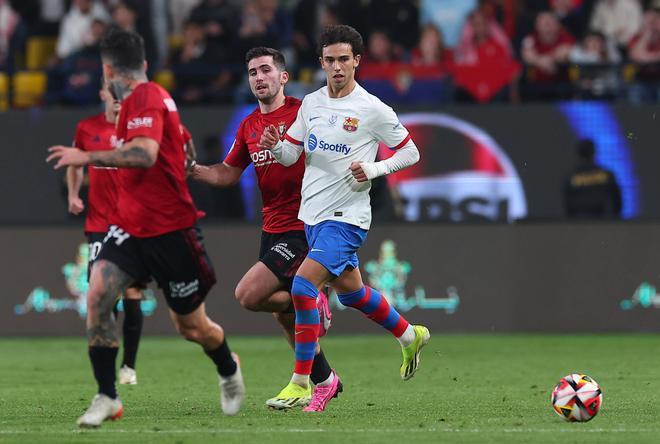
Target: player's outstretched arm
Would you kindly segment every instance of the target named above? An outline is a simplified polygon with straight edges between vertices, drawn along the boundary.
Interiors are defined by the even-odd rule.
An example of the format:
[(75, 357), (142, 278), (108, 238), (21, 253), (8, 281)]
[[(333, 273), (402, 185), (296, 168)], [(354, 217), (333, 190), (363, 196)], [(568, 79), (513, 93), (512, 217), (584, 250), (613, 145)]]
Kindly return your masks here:
[(243, 171), (241, 168), (233, 167), (223, 162), (211, 166), (197, 165), (194, 166), (191, 173), (191, 177), (195, 180), (216, 187), (225, 187), (233, 185), (238, 182)]
[(284, 166), (291, 166), (297, 162), (303, 150), (302, 146), (296, 145), (286, 140), (282, 141), (280, 140), (279, 133), (273, 124), (265, 128), (265, 129), (257, 146), (262, 149), (266, 149), (270, 150), (277, 161)]
[(350, 167), (353, 177), (359, 182), (364, 182), (375, 178), (381, 176), (395, 172), (413, 165), (418, 162), (420, 157), (418, 149), (412, 140), (408, 140), (406, 144), (395, 152), (393, 156), (385, 160), (377, 162), (352, 162)]
[(78, 215), (83, 211), (85, 207), (83, 202), (79, 195), (84, 177), (83, 167), (75, 166), (69, 166), (67, 169), (66, 179), (68, 192), (68, 210), (71, 214)]
[(55, 160), (56, 162), (54, 169), (58, 169), (65, 166), (81, 166), (89, 164), (108, 167), (147, 168), (155, 164), (157, 158), (159, 147), (158, 142), (153, 139), (142, 137), (138, 137), (125, 144), (120, 148), (115, 150), (86, 152), (75, 148), (62, 146), (56, 146), (49, 148), (49, 155), (46, 160), (48, 162)]

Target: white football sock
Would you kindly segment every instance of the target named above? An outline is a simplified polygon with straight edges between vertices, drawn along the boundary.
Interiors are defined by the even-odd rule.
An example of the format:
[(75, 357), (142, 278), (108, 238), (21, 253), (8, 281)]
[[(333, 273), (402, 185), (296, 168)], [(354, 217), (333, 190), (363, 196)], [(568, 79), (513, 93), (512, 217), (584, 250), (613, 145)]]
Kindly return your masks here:
[(408, 326), (401, 336), (397, 338), (397, 339), (403, 347), (406, 347), (410, 345), (414, 342), (416, 335), (412, 324), (409, 324)]
[(303, 375), (295, 373), (293, 373), (293, 375), (291, 379), (291, 382), (305, 388), (309, 387), (309, 375)]
[(317, 384), (317, 386), (328, 386), (332, 384), (335, 378), (334, 371), (331, 371), (331, 372), (328, 378), (325, 380)]

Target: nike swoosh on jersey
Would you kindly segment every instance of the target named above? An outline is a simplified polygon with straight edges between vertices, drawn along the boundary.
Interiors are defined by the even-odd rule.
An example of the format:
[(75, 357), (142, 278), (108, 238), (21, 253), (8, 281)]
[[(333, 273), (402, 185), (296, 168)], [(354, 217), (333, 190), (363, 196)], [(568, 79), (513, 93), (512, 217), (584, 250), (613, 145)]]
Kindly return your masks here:
[(312, 250), (311, 248), (311, 252), (325, 252), (325, 250), (313, 248)]
[(309, 121), (312, 121), (321, 117), (322, 116), (317, 116), (315, 117), (311, 117), (310, 116)]

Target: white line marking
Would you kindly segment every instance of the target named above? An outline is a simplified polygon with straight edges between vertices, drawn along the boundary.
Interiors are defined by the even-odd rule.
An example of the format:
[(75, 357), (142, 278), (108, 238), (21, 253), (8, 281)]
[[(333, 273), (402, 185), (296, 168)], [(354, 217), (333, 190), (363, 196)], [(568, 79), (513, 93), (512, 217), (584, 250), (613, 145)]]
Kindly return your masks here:
[(575, 428), (571, 425), (566, 425), (570, 428), (545, 429), (525, 428), (509, 428), (501, 429), (491, 428), (485, 429), (473, 428), (469, 429), (453, 428), (411, 428), (389, 429), (378, 428), (370, 429), (327, 429), (273, 428), (252, 430), (248, 428), (234, 429), (127, 429), (102, 428), (82, 430), (78, 429), (66, 430), (0, 430), (0, 435), (43, 434), (76, 434), (99, 433), (140, 433), (163, 434), (201, 434), (268, 433), (399, 433), (439, 432), (444, 433), (486, 433), (490, 434), (499, 433), (660, 433), (660, 429), (656, 428), (642, 429), (618, 428), (589, 428), (581, 429)]

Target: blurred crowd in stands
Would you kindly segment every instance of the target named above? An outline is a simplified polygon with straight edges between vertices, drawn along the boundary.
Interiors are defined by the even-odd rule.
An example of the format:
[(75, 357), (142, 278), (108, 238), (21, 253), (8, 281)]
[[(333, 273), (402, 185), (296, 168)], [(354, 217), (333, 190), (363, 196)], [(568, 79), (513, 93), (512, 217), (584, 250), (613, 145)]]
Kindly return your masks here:
[(48, 104), (71, 105), (96, 103), (101, 74), (97, 43), (110, 26), (136, 30), (144, 37), (150, 73), (155, 80), (168, 88), (180, 103), (240, 103), (252, 99), (245, 81), (243, 56), (250, 47), (265, 45), (283, 50), (292, 78), (288, 93), (300, 96), (318, 87), (325, 80), (319, 71), (315, 40), (325, 25), (340, 23), (352, 25), (364, 36), (367, 49), (358, 71), (359, 82), (388, 103), (433, 104), (452, 102), (489, 102), (576, 99), (625, 100), (634, 103), (654, 103), (660, 101), (660, 0), (198, 0), (0, 0), (0, 109)]

